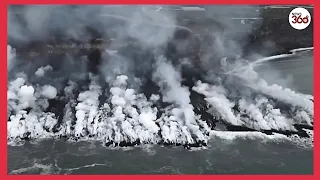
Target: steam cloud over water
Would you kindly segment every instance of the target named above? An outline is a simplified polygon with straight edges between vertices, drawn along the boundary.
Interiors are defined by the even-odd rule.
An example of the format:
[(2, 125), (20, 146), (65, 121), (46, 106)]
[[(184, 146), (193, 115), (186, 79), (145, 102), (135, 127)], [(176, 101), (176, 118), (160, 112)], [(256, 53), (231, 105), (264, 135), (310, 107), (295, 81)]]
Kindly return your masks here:
[[(8, 136), (9, 144), (31, 139), (64, 138), (71, 140), (99, 140), (109, 146), (130, 146), (147, 143), (158, 144), (172, 144), (190, 146), (205, 146), (213, 136), (229, 135), (233, 130), (250, 131), (258, 131), (270, 135), (275, 135), (300, 142), (302, 137), (308, 140), (309, 144), (313, 144), (313, 119), (314, 115), (313, 96), (302, 94), (275, 84), (271, 85), (261, 78), (254, 68), (261, 60), (250, 62), (242, 58), (243, 48), (252, 26), (240, 29), (234, 28), (232, 22), (225, 20), (223, 12), (241, 13), (245, 16), (252, 12), (249, 6), (238, 9), (226, 5), (223, 11), (219, 8), (208, 11), (207, 18), (214, 15), (216, 23), (209, 33), (212, 39), (206, 43), (198, 37), (196, 28), (180, 26), (178, 14), (173, 11), (156, 11), (156, 8), (149, 6), (28, 6), (24, 7), (10, 7), (8, 14), (8, 74)], [(16, 48), (26, 46), (32, 41), (50, 41), (54, 33), (68, 43), (71, 39), (87, 43), (92, 39), (98, 37), (110, 40), (103, 51), (97, 74), (88, 72), (88, 57), (80, 55), (38, 56), (29, 61), (23, 56), (17, 56)], [(15, 14), (19, 8), (22, 15), (18, 18)]]

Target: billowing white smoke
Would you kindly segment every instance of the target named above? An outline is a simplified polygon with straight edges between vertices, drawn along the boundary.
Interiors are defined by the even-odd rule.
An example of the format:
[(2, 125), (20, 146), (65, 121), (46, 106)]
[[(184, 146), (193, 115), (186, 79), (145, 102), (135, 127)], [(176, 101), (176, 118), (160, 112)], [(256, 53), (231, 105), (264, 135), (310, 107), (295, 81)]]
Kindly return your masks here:
[[(160, 109), (154, 106), (160, 100), (158, 95), (154, 94), (148, 99), (142, 94), (137, 94), (135, 90), (127, 87), (128, 77), (123, 75), (117, 77), (109, 91), (110, 97), (102, 102), (98, 99), (103, 96), (101, 87), (93, 77), (88, 90), (83, 91), (76, 95), (74, 91), (78, 85), (72, 81), (65, 89), (65, 97), (68, 101), (64, 110), (65, 114), (59, 128), (54, 132), (58, 119), (53, 112), (43, 112), (48, 106), (48, 99), (58, 98), (54, 87), (48, 85), (41, 87), (29, 86), (24, 78), (18, 78), (9, 84), (8, 95), (8, 107), (12, 114), (8, 123), (8, 137), (10, 141), (18, 141), (22, 138), (44, 138), (65, 136), (70, 138), (74, 137), (80, 140), (92, 139), (105, 141), (105, 143), (118, 144), (125, 142), (134, 144), (138, 142), (145, 143), (157, 143), (161, 142), (177, 144), (191, 144), (200, 141), (205, 142), (209, 140), (208, 132), (214, 135), (222, 136), (211, 130), (198, 114), (196, 116), (190, 103), (189, 90), (181, 85), (180, 76), (168, 62), (161, 58), (158, 62), (158, 70), (153, 74), (161, 89), (161, 96), (163, 101), (174, 104), (164, 109), (164, 113), (158, 118), (157, 114)], [(311, 123), (310, 114), (302, 109), (296, 111), (295, 117), (286, 117), (279, 109), (275, 108), (268, 98), (264, 97), (257, 98), (255, 102), (249, 102), (244, 98), (233, 102), (225, 97), (226, 90), (221, 86), (216, 86), (199, 82), (192, 89), (206, 96), (205, 100), (213, 108), (208, 111), (217, 117), (221, 116), (223, 120), (232, 125), (240, 125), (259, 130), (287, 130), (294, 131), (293, 123)], [(237, 114), (232, 108), (234, 103), (238, 103), (240, 112)], [(248, 118), (240, 118), (241, 114), (246, 114)], [(182, 100), (183, 96), (187, 100)], [(30, 110), (24, 109), (33, 108)]]
[[(31, 86), (26, 84), (26, 79), (20, 77), (10, 83), (8, 90), (8, 109), (13, 115), (7, 114), (9, 115), (8, 130), (8, 138), (10, 139), (23, 138), (29, 136), (35, 138), (47, 137), (54, 135), (51, 131), (54, 126), (57, 122), (55, 114), (51, 113), (44, 113), (43, 111), (49, 107), (48, 99), (52, 99), (56, 97), (57, 93), (55, 88), (49, 85), (42, 87), (37, 87)], [(28, 112), (27, 108), (32, 110)], [(46, 128), (48, 131), (47, 133)]]
[[(294, 124), (304, 124), (312, 126), (314, 113), (313, 103), (310, 99), (310, 96), (306, 96), (275, 84), (270, 85), (264, 80), (260, 78), (253, 68), (254, 62), (243, 68), (239, 69), (228, 76), (234, 76), (237, 81), (241, 83), (241, 86), (235, 86), (240, 89), (239, 99), (229, 99), (231, 89), (225, 89), (230, 85), (226, 84), (212, 85), (198, 81), (196, 85), (193, 89), (195, 91), (206, 96), (205, 100), (212, 106), (216, 115), (220, 116), (228, 123), (233, 125), (244, 126), (258, 130), (265, 130), (296, 131)], [(281, 109), (276, 105), (279, 103), (283, 103), (289, 105), (289, 110)], [(252, 92), (260, 94), (252, 99)], [(238, 109), (236, 111), (232, 108), (237, 105)], [(246, 86), (251, 91), (244, 91)], [(236, 83), (234, 79), (230, 82)], [(231, 63), (230, 67), (235, 67)], [(279, 102), (274, 103), (275, 100)], [(240, 117), (244, 115), (247, 117)]]
[[(313, 125), (313, 104), (309, 97), (275, 85), (269, 86), (251, 67), (235, 72), (230, 72), (235, 66), (224, 59), (222, 66), (215, 67), (231, 77), (231, 81), (214, 84), (198, 81), (192, 88), (183, 86), (183, 78), (180, 71), (165, 57), (160, 55), (162, 47), (168, 43), (173, 35), (176, 24), (175, 16), (171, 14), (152, 11), (145, 7), (125, 7), (121, 9), (94, 6), (88, 7), (43, 7), (34, 11), (37, 7), (32, 6), (23, 10), (28, 31), (21, 31), (22, 27), (13, 16), (9, 14), (9, 38), (27, 41), (31, 38), (47, 38), (48, 33), (55, 28), (66, 29), (65, 33), (80, 40), (87, 39), (85, 31), (75, 31), (82, 22), (102, 31), (108, 28), (120, 40), (111, 44), (110, 48), (116, 49), (129, 38), (136, 38), (142, 50), (150, 50), (155, 58), (155, 62), (143, 59), (137, 62), (133, 61), (133, 57), (125, 57), (120, 53), (106, 49), (108, 61), (103, 63), (101, 70), (104, 77), (103, 83), (99, 77), (90, 76), (88, 87), (81, 87), (81, 82), (71, 80), (61, 88), (46, 80), (53, 69), (51, 66), (42, 66), (32, 73), (39, 79), (44, 79), (45, 83), (33, 83), (30, 78), (23, 74), (9, 82), (8, 93), (8, 138), (11, 142), (29, 138), (33, 139), (59, 137), (66, 137), (70, 139), (81, 140), (93, 139), (116, 145), (126, 142), (130, 145), (141, 143), (157, 143), (184, 144), (207, 143), (210, 138), (210, 133), (217, 135), (217, 131), (212, 131), (201, 115), (196, 113), (190, 97), (192, 91), (205, 96), (204, 101), (209, 108), (207, 112), (228, 125), (242, 126), (258, 130), (296, 131), (294, 124), (302, 124)], [(138, 65), (141, 71), (152, 67), (152, 80), (160, 88), (160, 92), (153, 92), (149, 99), (145, 94), (140, 93), (139, 85), (141, 77), (136, 77), (132, 69)], [(231, 56), (241, 53), (242, 44), (230, 39), (234, 34), (230, 31), (228, 38), (220, 37), (221, 42), (217, 56)], [(63, 101), (64, 108), (53, 112), (46, 112), (55, 108), (49, 107), (49, 101), (58, 102)], [(14, 53), (8, 44), (8, 72), (13, 67)], [(105, 17), (116, 17), (124, 22), (124, 26), (117, 26)], [(273, 101), (278, 101), (287, 105), (290, 110), (283, 110)], [(238, 60), (234, 63), (238, 66), (246, 60)], [(251, 29), (244, 29), (244, 38)], [(164, 103), (169, 103), (167, 107), (158, 107)], [(241, 80), (241, 85), (237, 84), (236, 80)], [(80, 74), (88, 74), (81, 70)], [(253, 93), (259, 94), (252, 98)], [(202, 62), (209, 60), (201, 58)], [(232, 51), (225, 50), (232, 47)], [(242, 98), (235, 98), (238, 94)], [(38, 18), (39, 14), (45, 14)], [(92, 17), (89, 21), (86, 17)], [(60, 23), (63, 18), (64, 24)], [(212, 65), (210, 61), (208, 68)]]
[(193, 86), (193, 90), (197, 92), (206, 96), (206, 100), (209, 104), (213, 106), (213, 108), (220, 114), (215, 115), (220, 116), (228, 122), (234, 125), (242, 125), (244, 124), (240, 121), (240, 117), (235, 115), (232, 109), (232, 108), (235, 104), (229, 100), (226, 96), (226, 92), (224, 88), (221, 86), (220, 87), (214, 86), (207, 84), (203, 84), (199, 80), (194, 88)]
[(87, 129), (90, 134), (94, 134), (94, 129), (91, 124), (96, 124), (97, 119), (96, 116), (98, 112), (99, 102), (99, 97), (102, 93), (101, 91), (101, 87), (93, 81), (92, 80), (89, 86), (89, 90), (82, 92), (79, 94), (77, 99), (78, 103), (75, 107), (76, 112), (75, 117), (76, 117), (75, 134), (78, 137), (87, 135), (85, 131), (83, 130)]
[[(200, 130), (197, 122), (196, 121), (196, 116), (193, 110), (194, 108), (191, 103), (190, 97), (190, 93), (188, 87), (183, 87), (181, 83), (181, 75), (174, 68), (171, 63), (167, 62), (165, 58), (161, 55), (155, 65), (156, 69), (153, 75), (154, 79), (162, 90), (162, 98), (164, 102), (175, 103), (178, 107), (174, 111), (176, 117), (180, 117), (177, 119), (179, 126), (184, 126), (191, 130), (191, 133), (197, 137), (197, 140), (204, 140), (204, 136)], [(188, 142), (194, 143), (192, 137), (188, 137)], [(185, 133), (190, 134), (190, 132), (182, 132)]]
[(163, 91), (163, 101), (165, 102), (169, 102), (174, 103), (182, 107), (182, 108), (186, 108), (190, 103), (190, 93), (187, 87), (183, 87), (181, 84), (181, 76), (178, 71), (174, 68), (172, 64), (166, 60), (162, 55), (161, 57), (159, 57), (155, 65), (156, 69), (153, 75), (155, 80), (156, 81), (157, 81), (159, 86), (162, 87)]

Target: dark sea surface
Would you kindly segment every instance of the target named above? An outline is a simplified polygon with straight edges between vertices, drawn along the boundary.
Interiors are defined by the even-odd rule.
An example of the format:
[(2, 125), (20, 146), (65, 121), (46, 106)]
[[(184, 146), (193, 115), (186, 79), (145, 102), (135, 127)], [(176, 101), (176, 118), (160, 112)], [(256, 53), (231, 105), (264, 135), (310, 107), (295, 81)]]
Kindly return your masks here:
[[(296, 142), (292, 142), (275, 138), (272, 139), (260, 134), (259, 136), (244, 132), (236, 139), (233, 134), (223, 133), (219, 136), (213, 137), (207, 148), (187, 150), (182, 147), (147, 145), (131, 148), (107, 148), (102, 146), (100, 142), (81, 142), (73, 143), (51, 140), (27, 143), (21, 146), (8, 146), (8, 172), (11, 174), (313, 174), (313, 148), (303, 147)], [(288, 87), (300, 92), (313, 95), (313, 54), (311, 52), (265, 62), (263, 65), (257, 67), (257, 71), (270, 83), (274, 83)]]

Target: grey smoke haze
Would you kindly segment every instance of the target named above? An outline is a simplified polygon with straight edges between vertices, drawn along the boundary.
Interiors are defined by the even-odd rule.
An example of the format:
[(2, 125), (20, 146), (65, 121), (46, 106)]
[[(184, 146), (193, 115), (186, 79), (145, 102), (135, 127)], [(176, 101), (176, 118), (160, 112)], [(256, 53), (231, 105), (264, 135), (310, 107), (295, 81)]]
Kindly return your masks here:
[[(10, 6), (8, 12), (8, 34), (9, 44), (13, 42), (20, 43), (28, 42), (32, 40), (43, 40), (51, 38), (52, 33), (60, 33), (60, 35), (69, 38), (73, 38), (85, 42), (95, 37), (89, 37), (93, 34), (88, 32), (88, 27), (95, 31), (96, 37), (104, 37), (107, 39), (111, 37), (116, 40), (109, 45), (109, 48), (117, 49), (121, 45), (126, 44), (128, 40), (133, 38), (138, 41), (140, 46), (144, 49), (158, 48), (166, 44), (173, 35), (176, 22), (175, 21), (174, 14), (166, 12), (166, 13), (149, 10), (147, 6), (50, 6), (39, 5), (35, 6)], [(134, 61), (120, 55), (109, 56), (108, 62), (104, 62), (101, 68), (106, 77), (114, 73), (127, 73), (133, 67)], [(66, 71), (70, 71), (70, 68), (77, 71), (84, 68), (79, 68), (77, 64), (83, 64), (83, 60), (78, 59), (74, 60), (69, 58), (63, 62), (62, 68), (67, 67)], [(19, 20), (14, 14), (19, 12), (21, 15)], [(146, 68), (139, 64), (142, 69)], [(45, 60), (40, 61), (45, 62)]]
[[(241, 21), (239, 24), (240, 18), (261, 18), (261, 8), (256, 6), (243, 5), (243, 6), (224, 6), (206, 6), (205, 16), (207, 19), (207, 21), (216, 22), (211, 24), (213, 30), (209, 34), (214, 37), (214, 42), (211, 43), (211, 46), (205, 47), (204, 53), (201, 53), (201, 60), (203, 64), (203, 67), (219, 69), (211, 66), (220, 66), (220, 59), (226, 57), (233, 58), (237, 58), (243, 55), (244, 46), (248, 43), (248, 37), (253, 30), (260, 27), (262, 21), (256, 21), (253, 23), (248, 20)], [(212, 63), (212, 59), (216, 59), (216, 62)], [(238, 20), (234, 20), (238, 18)], [(215, 58), (212, 57), (215, 56)]]
[[(157, 11), (151, 6), (82, 6), (54, 6), (37, 5), (33, 6), (10, 6), (8, 17), (8, 35), (9, 39), (28, 40), (37, 38), (40, 39), (49, 38), (52, 31), (59, 32), (67, 36), (82, 40), (88, 40), (88, 35), (86, 27), (90, 26), (95, 30), (105, 36), (111, 34), (119, 39), (130, 37), (134, 37), (141, 41), (143, 45), (152, 46), (163, 44), (172, 36), (174, 28), (171, 28), (179, 25), (176, 22), (176, 15), (177, 11)], [(219, 47), (214, 47), (224, 54), (233, 53), (238, 55), (241, 50), (240, 44), (243, 44), (244, 38), (252, 31), (252, 26), (247, 24), (244, 26), (235, 25), (229, 17), (258, 17), (260, 12), (252, 9), (257, 9), (257, 7), (249, 6), (207, 6), (205, 12), (206, 21), (211, 19), (216, 22), (215, 27), (218, 23), (223, 30), (222, 35), (217, 28), (217, 32), (212, 31), (212, 35), (216, 36), (221, 44), (215, 44)], [(185, 18), (196, 15), (197, 12), (182, 12)], [(12, 14), (18, 13), (22, 14), (22, 20)]]
[[(140, 6), (75, 6), (55, 6), (37, 5), (35, 6), (9, 6), (8, 23), (8, 37), (20, 40), (30, 40), (36, 38), (48, 38), (53, 31), (58, 32), (68, 37), (72, 37), (81, 40), (88, 40), (87, 26), (90, 27), (102, 35), (108, 35), (108, 33), (116, 33), (118, 37), (133, 36), (138, 38), (143, 36), (144, 38), (140, 40), (150, 43), (159, 43), (154, 40), (163, 42), (171, 32), (165, 32), (157, 31), (158, 28), (151, 27), (147, 29), (143, 26), (149, 23), (161, 23), (169, 26), (175, 24), (174, 20), (169, 13), (164, 14), (159, 12), (154, 12)], [(19, 19), (13, 14), (20, 13), (22, 19)]]
[[(126, 6), (122, 5), (94, 6), (54, 6), (37, 5), (33, 6), (10, 6), (8, 10), (8, 33), (9, 41), (14, 39), (20, 42), (30, 41), (36, 39), (45, 39), (50, 38), (52, 32), (58, 32), (67, 37), (71, 37), (82, 41), (86, 41), (90, 39), (92, 34), (88, 33), (87, 27), (91, 27), (101, 36), (106, 38), (111, 37), (115, 40), (108, 47), (112, 49), (117, 49), (129, 40), (133, 38), (139, 42), (139, 48), (132, 52), (132, 56), (140, 53), (139, 51), (146, 50), (150, 51), (151, 56), (157, 56), (162, 53), (164, 47), (172, 38), (176, 27), (189, 29), (179, 25), (178, 21), (182, 18), (193, 18), (201, 13), (204, 13), (203, 19), (199, 19), (195, 26), (191, 25), (189, 31), (196, 30), (191, 28), (210, 28), (209, 35), (213, 36), (213, 42), (208, 46), (205, 44), (201, 46), (200, 61), (202, 68), (216, 72), (221, 71), (221, 66), (220, 59), (224, 57), (240, 57), (242, 54), (244, 46), (247, 42), (247, 36), (251, 33), (253, 29), (260, 26), (259, 21), (254, 24), (245, 21), (242, 25), (237, 24), (232, 18), (241, 18), (260, 17), (260, 9), (255, 6), (206, 6), (206, 11), (202, 12), (197, 12), (191, 11), (181, 12), (170, 10), (166, 10), (156, 11), (156, 7), (152, 6)], [(108, 61), (103, 62), (100, 68), (107, 81), (114, 78), (117, 74), (128, 74), (130, 79), (136, 75), (134, 72), (138, 70), (139, 72), (149, 71), (155, 62), (153, 57), (138, 60), (115, 53), (111, 55), (108, 51)], [(69, 76), (78, 78), (80, 74), (85, 73), (85, 59), (74, 59), (68, 57), (62, 63), (62, 73), (74, 71), (79, 72), (74, 75)], [(185, 49), (185, 42), (179, 42), (178, 48)], [(22, 13), (21, 20), (12, 14), (16, 13)], [(8, 63), (9, 72), (12, 67), (13, 60)], [(164, 10), (170, 8), (170, 6), (164, 6)], [(46, 60), (41, 60), (44, 67)], [(237, 67), (243, 63), (236, 62)]]
[[(54, 6), (37, 5), (33, 6), (10, 6), (8, 10), (8, 35), (9, 41), (14, 39), (19, 42), (26, 42), (36, 39), (47, 39), (51, 37), (52, 32), (58, 32), (62, 35), (69, 38), (71, 37), (85, 42), (91, 38), (87, 28), (90, 27), (98, 33), (100, 37), (110, 38), (114, 39), (108, 48), (117, 49), (127, 43), (132, 38), (139, 42), (139, 49), (133, 49), (129, 57), (121, 54), (105, 52), (104, 57), (108, 53), (107, 61), (103, 61), (100, 69), (106, 80), (111, 82), (118, 74), (127, 74), (131, 82), (137, 74), (134, 72), (139, 71), (142, 75), (151, 70), (155, 57), (163, 53), (163, 48), (172, 38), (176, 27), (187, 29), (191, 31), (195, 28), (210, 27), (209, 35), (214, 37), (212, 42), (208, 47), (206, 43), (201, 47), (200, 60), (199, 64), (206, 70), (217, 72), (221, 71), (220, 59), (224, 57), (237, 57), (242, 55), (243, 48), (247, 41), (247, 37), (252, 31), (253, 27), (259, 27), (259, 23), (254, 24), (246, 23), (242, 25), (235, 24), (231, 17), (238, 18), (242, 18), (259, 17), (260, 12), (256, 6), (206, 6), (206, 12), (197, 12), (191, 11), (181, 12), (169, 10), (157, 11), (155, 7), (151, 6), (127, 6), (121, 5), (115, 6), (111, 5), (105, 6)], [(58, 73), (60, 77), (63, 74), (75, 79), (82, 79), (82, 74), (86, 74), (86, 67), (85, 59), (73, 59), (67, 56), (65, 60), (60, 62), (62, 68)], [(204, 13), (203, 19), (199, 19), (194, 27), (191, 24), (191, 29), (179, 25), (178, 21), (182, 18), (192, 18), (199, 15), (198, 13)], [(148, 56), (142, 59), (136, 60), (134, 56), (145, 50), (150, 51)], [(186, 44), (191, 42), (178, 41), (177, 48), (184, 49)], [(38, 67), (31, 68), (29, 64), (29, 70), (33, 73)], [(22, 14), (19, 19), (12, 14), (16, 13)], [(41, 60), (42, 66), (46, 66), (46, 60)], [(164, 6), (166, 9), (171, 6)]]

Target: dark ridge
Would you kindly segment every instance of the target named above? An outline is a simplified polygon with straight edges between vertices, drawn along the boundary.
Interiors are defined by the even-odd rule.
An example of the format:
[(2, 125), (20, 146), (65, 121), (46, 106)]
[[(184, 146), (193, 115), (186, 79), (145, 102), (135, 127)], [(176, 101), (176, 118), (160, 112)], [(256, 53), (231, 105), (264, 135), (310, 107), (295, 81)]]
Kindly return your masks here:
[[(197, 141), (196, 143), (192, 144), (184, 144), (168, 142), (164, 142), (163, 140), (159, 142), (158, 145), (171, 146), (182, 146), (186, 149), (189, 149), (193, 147), (198, 147), (207, 146), (207, 144), (205, 142), (201, 141)], [(130, 147), (138, 145), (142, 145), (142, 144), (139, 139), (133, 142), (125, 142), (123, 141), (119, 143), (115, 143), (112, 141), (110, 141), (106, 143), (105, 144), (106, 147)]]
[(99, 49), (93, 49), (89, 52), (88, 57), (88, 61), (89, 59), (88, 66), (88, 71), (92, 73), (97, 74), (98, 72), (98, 68), (101, 63), (101, 53)]
[[(298, 48), (313, 47), (313, 19), (307, 28), (303, 30), (297, 30), (291, 27), (288, 21), (288, 17), (291, 10), (295, 8), (294, 6), (290, 8), (264, 8), (262, 12), (263, 21), (260, 27), (252, 32), (249, 37), (249, 41), (244, 49), (247, 51), (246, 54), (257, 53), (268, 56), (268, 55), (285, 54), (290, 53), (290, 50)], [(313, 18), (313, 7), (306, 8), (310, 13)]]
[[(238, 132), (261, 132), (267, 135), (272, 135), (275, 133), (282, 134), (288, 136), (297, 135), (301, 138), (311, 138), (306, 131), (302, 130), (301, 129), (295, 132), (296, 131), (288, 131), (268, 130), (263, 130), (259, 131), (252, 129), (244, 127), (231, 125), (227, 125), (227, 131)], [(196, 141), (195, 139), (195, 143), (191, 144), (190, 143), (186, 144), (182, 144), (170, 142), (165, 142), (162, 140), (156, 144), (160, 145), (169, 146), (182, 146), (187, 149), (189, 149), (193, 147), (198, 147), (207, 146), (206, 142), (200, 141)], [(121, 141), (120, 143), (116, 143), (112, 141), (110, 141), (104, 144), (107, 147), (131, 147), (144, 144), (138, 139), (132, 142), (128, 141)], [(62, 136), (58, 137), (61, 139), (78, 141), (78, 139), (83, 136), (77, 135), (73, 136), (75, 137)], [(30, 138), (31, 133), (30, 132), (26, 132), (23, 137), (19, 139), (23, 141), (27, 141), (31, 140), (31, 136)], [(95, 137), (91, 135), (87, 131), (87, 136), (91, 138)], [(43, 127), (47, 132), (50, 132), (49, 128)]]
[(312, 124), (311, 122), (312, 126), (305, 124), (294, 124), (294, 127), (299, 131), (303, 129), (314, 130), (313, 127), (313, 122)]
[(297, 131), (287, 131), (289, 130), (284, 131), (272, 129), (270, 130), (257, 130), (241, 126), (229, 125), (227, 125), (227, 131), (242, 132), (261, 132), (267, 135), (273, 135), (275, 133), (282, 134), (288, 136), (297, 135), (301, 138), (311, 138), (308, 134), (307, 132), (302, 129), (297, 129)]
[(59, 128), (63, 120), (64, 112), (64, 107), (66, 103), (67, 102), (63, 99), (62, 101), (62, 98), (55, 98), (57, 99), (48, 100), (49, 102), (49, 108), (48, 108), (43, 112), (50, 112), (54, 113), (58, 120), (57, 124), (54, 126), (52, 131), (55, 133), (57, 133), (59, 130)]
[(259, 132), (257, 130), (242, 126), (238, 126), (232, 125), (225, 123), (223, 124), (226, 124), (226, 127), (228, 131), (236, 131), (251, 132), (255, 131)]

